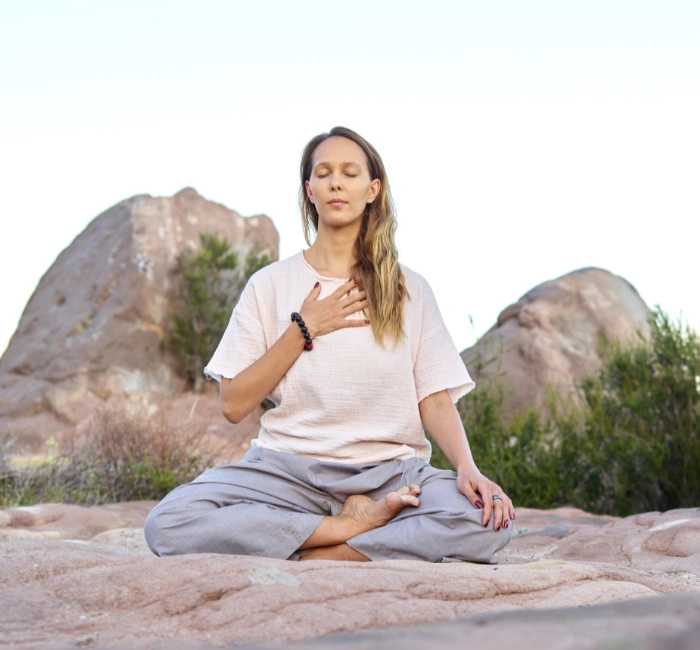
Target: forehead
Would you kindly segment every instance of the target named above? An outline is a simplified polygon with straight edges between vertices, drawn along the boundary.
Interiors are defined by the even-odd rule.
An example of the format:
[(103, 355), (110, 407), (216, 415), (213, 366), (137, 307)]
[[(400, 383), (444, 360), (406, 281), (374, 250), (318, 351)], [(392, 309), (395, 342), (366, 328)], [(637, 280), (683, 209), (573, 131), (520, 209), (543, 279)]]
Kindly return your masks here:
[(365, 154), (361, 147), (353, 141), (347, 138), (339, 136), (331, 136), (318, 145), (314, 151), (312, 162), (314, 167), (324, 163), (333, 164), (354, 163), (363, 168), (367, 169), (369, 165)]

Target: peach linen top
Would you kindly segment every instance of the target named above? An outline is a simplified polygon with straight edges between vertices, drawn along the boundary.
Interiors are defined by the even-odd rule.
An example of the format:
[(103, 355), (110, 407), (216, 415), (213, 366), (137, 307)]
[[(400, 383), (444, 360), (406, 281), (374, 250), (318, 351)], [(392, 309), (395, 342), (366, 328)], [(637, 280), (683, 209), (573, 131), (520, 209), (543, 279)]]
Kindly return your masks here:
[[(401, 264), (409, 295), (404, 306), (404, 328), (407, 336), (396, 345), (388, 337), (385, 350), (375, 341), (371, 325), (339, 329), (315, 338), (311, 352), (304, 350), (268, 397), (277, 406), (263, 413), (258, 437), (251, 442), (253, 446), (292, 453), (324, 461), (361, 464), (416, 457), (429, 461), (431, 448), (424, 434), (418, 405), (427, 395), (447, 389), (454, 402), (471, 390), (474, 384), (445, 326), (430, 286), (421, 275)], [(252, 275), (242, 293), (218, 348), (204, 371), (206, 375), (219, 381), (223, 377), (232, 378), (260, 358), (291, 324), (291, 313), (299, 310), (317, 280), (322, 284), (319, 300), (329, 295), (348, 280), (320, 276), (300, 252), (288, 258), (271, 264)], [(347, 318), (367, 318), (362, 310), (351, 314)]]

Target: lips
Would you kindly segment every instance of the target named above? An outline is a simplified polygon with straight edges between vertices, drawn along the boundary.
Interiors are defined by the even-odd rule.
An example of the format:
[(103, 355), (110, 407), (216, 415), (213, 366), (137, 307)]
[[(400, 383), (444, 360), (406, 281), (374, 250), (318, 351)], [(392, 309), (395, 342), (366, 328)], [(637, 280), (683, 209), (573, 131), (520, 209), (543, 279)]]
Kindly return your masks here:
[(328, 205), (337, 206), (341, 206), (346, 204), (347, 203), (346, 201), (338, 200), (333, 200), (328, 202), (330, 204)]

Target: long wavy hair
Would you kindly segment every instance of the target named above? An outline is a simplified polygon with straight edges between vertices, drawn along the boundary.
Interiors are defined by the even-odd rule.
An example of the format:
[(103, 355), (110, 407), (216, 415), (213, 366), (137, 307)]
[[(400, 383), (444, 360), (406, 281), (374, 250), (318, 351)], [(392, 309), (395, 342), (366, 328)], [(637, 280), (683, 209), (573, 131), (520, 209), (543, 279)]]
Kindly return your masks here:
[(359, 145), (366, 155), (371, 179), (380, 179), (380, 193), (365, 209), (360, 230), (354, 246), (356, 262), (351, 271), (352, 275), (358, 282), (358, 289), (366, 291), (369, 304), (369, 317), (375, 340), (384, 348), (387, 336), (397, 342), (406, 335), (403, 327), (404, 299), (408, 294), (405, 278), (398, 261), (398, 251), (395, 244), (396, 219), (395, 210), (383, 161), (374, 147), (357, 133), (347, 128), (338, 126), (311, 139), (303, 151), (300, 167), (301, 186), (299, 193), (299, 203), (305, 241), (311, 246), (311, 232), (318, 233), (319, 214), (307, 194), (305, 185), (311, 176), (314, 152), (320, 143), (330, 137), (337, 136), (347, 138)]

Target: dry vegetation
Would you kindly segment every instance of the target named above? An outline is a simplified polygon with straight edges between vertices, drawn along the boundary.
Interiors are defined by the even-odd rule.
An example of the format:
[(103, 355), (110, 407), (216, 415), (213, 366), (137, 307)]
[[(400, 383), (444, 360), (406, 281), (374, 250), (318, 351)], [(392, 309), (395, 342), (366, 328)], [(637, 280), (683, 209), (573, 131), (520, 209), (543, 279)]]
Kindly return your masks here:
[(85, 432), (52, 455), (34, 465), (18, 466), (11, 461), (11, 446), (8, 440), (0, 441), (0, 507), (11, 507), (46, 502), (59, 502), (89, 505), (132, 500), (159, 499), (178, 485), (190, 481), (213, 463), (215, 453), (207, 450), (207, 435), (205, 427), (187, 422), (172, 422), (162, 411), (153, 415), (142, 409), (130, 412), (123, 409), (106, 408), (94, 413)]

